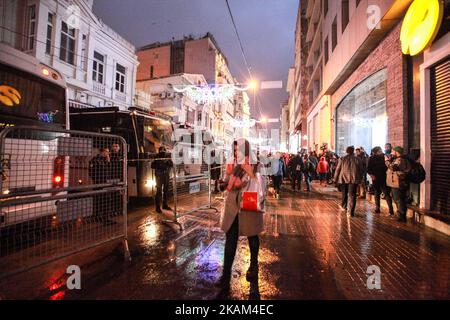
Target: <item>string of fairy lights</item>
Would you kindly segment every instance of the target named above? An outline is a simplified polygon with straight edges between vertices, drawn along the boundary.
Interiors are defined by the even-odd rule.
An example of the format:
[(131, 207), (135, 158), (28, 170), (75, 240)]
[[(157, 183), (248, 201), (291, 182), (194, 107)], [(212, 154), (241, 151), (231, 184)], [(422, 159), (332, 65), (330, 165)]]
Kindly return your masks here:
[(181, 93), (185, 95), (190, 99), (195, 102), (199, 104), (203, 104), (208, 105), (216, 103), (222, 103), (227, 100), (231, 99), (239, 92), (244, 92), (255, 88), (256, 85), (253, 82), (246, 85), (242, 86), (231, 84), (213, 85), (211, 86), (207, 85), (201, 86), (191, 85), (177, 86), (173, 86), (173, 90), (178, 93)]

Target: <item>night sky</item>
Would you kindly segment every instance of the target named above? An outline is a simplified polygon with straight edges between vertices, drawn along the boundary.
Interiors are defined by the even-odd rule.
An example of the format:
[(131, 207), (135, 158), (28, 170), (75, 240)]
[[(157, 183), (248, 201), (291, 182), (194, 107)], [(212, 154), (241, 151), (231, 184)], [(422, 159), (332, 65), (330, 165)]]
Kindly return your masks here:
[[(149, 43), (170, 41), (173, 37), (177, 40), (186, 35), (200, 36), (209, 31), (214, 35), (220, 48), (228, 59), (231, 72), (239, 82), (247, 82), (249, 77), (227, 8), (224, 0), (94, 0), (94, 11), (98, 17), (138, 48)], [(298, 0), (229, 0), (230, 5), (254, 79), (262, 80), (283, 80), (283, 89), (262, 90), (258, 92), (257, 106), (253, 105), (253, 94), (251, 101), (252, 118), (260, 118), (260, 110), (263, 115), (272, 118), (280, 118), (280, 104), (287, 99), (286, 86), (288, 70), (293, 64), (294, 58), (294, 42), (295, 24), (298, 5)]]

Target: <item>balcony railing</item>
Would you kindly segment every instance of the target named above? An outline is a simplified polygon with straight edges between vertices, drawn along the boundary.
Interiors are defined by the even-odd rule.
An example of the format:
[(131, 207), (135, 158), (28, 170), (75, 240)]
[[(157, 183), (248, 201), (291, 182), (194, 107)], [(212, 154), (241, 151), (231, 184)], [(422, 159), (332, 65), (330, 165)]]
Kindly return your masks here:
[(116, 92), (115, 95), (115, 99), (120, 102), (125, 103), (126, 103), (127, 98), (125, 94), (120, 92)]
[(93, 91), (100, 94), (105, 95), (106, 90), (105, 89), (105, 85), (102, 84), (97, 82), (93, 82)]
[(69, 100), (69, 108), (83, 109), (90, 108), (95, 108), (97, 107), (86, 103), (85, 103), (73, 100)]

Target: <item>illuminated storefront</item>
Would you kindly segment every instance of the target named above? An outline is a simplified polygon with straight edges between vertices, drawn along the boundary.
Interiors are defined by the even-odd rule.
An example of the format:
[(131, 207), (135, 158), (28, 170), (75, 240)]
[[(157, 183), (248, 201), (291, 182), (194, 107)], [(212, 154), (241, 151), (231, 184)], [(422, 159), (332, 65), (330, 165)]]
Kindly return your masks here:
[(386, 110), (386, 86), (387, 70), (383, 69), (370, 76), (361, 82), (349, 92), (346, 96), (338, 105), (336, 109), (336, 152), (341, 155), (345, 153), (346, 147), (352, 145), (356, 147), (363, 146), (368, 154), (374, 146), (379, 146), (383, 147), (387, 140), (387, 134), (388, 130)]

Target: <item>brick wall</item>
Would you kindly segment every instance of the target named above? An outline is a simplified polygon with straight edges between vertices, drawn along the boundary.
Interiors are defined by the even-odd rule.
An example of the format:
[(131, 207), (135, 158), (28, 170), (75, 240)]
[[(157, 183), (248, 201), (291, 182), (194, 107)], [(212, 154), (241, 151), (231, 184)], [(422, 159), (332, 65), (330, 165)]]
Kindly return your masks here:
[(154, 78), (166, 76), (170, 76), (170, 45), (158, 47), (137, 52), (139, 64), (137, 71), (137, 80), (145, 80), (150, 79), (150, 70), (153, 65), (153, 76)]
[(186, 42), (185, 47), (185, 72), (193, 74), (203, 74), (208, 83), (214, 83), (216, 80), (215, 76), (216, 66), (216, 51), (211, 49), (213, 48), (212, 43), (210, 46), (210, 42), (209, 38), (201, 38), (203, 39), (194, 40)]
[(388, 119), (388, 141), (394, 145), (399, 145), (407, 147), (408, 139), (407, 102), (407, 89), (406, 62), (401, 52), (400, 33), (401, 23), (399, 23), (383, 40), (378, 46), (341, 86), (332, 94), (331, 99), (333, 114), (335, 114), (336, 107), (349, 91), (364, 79), (376, 72), (387, 67), (387, 87), (386, 108)]

